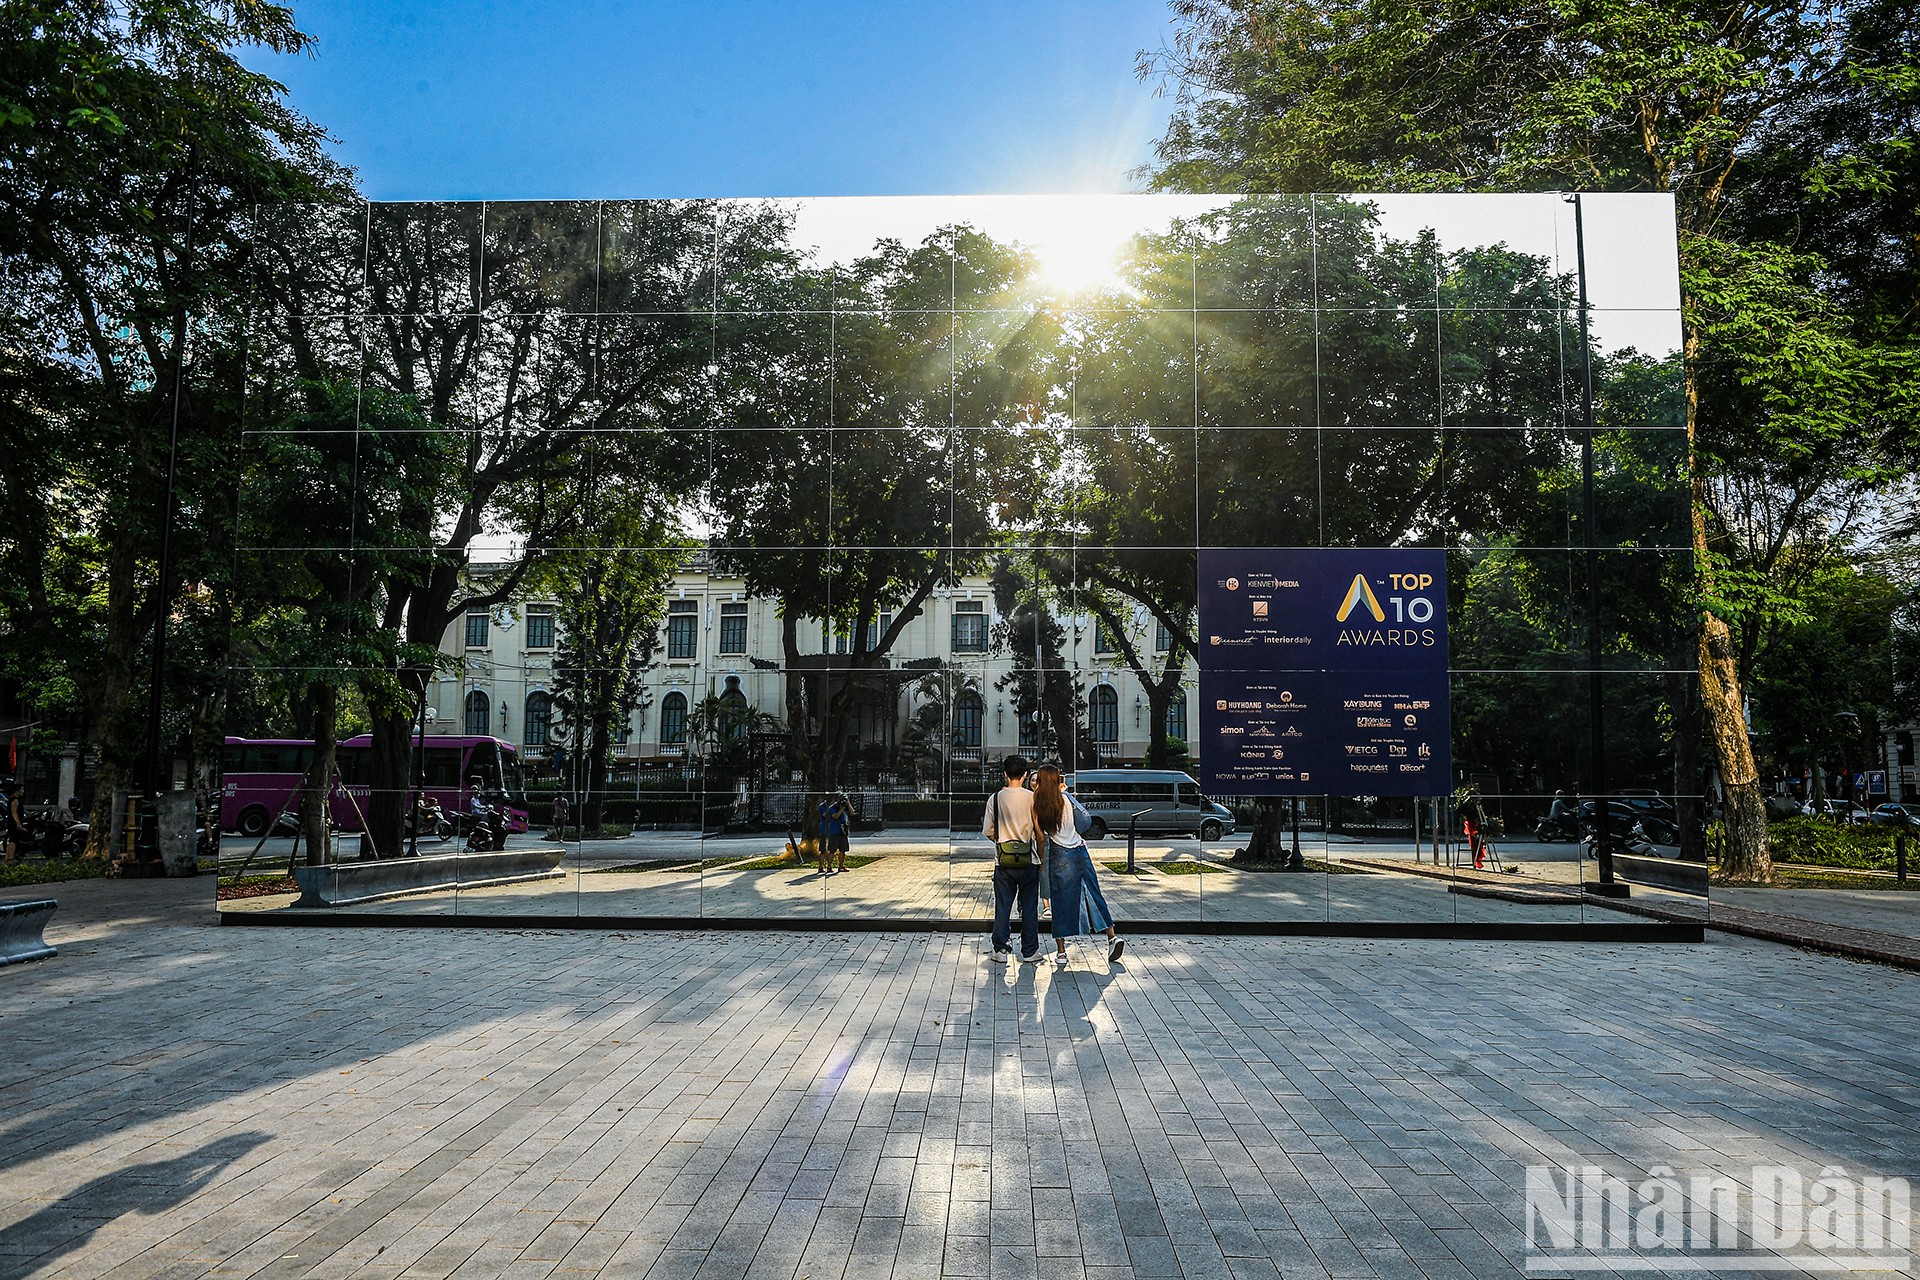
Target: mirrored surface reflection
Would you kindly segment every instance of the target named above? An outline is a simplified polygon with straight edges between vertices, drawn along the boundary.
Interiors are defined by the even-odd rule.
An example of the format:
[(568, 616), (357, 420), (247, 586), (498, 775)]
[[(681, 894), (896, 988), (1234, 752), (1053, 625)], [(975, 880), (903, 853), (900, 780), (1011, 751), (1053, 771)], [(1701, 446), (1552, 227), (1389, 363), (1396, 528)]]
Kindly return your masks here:
[(1292, 797), (1203, 796), (1199, 838), (1203, 880), (1203, 914), (1208, 921), (1253, 921), (1275, 923), (1324, 923), (1328, 913), (1328, 876), (1333, 869), (1327, 858), (1324, 834), (1302, 820), (1305, 805)]
[[(1675, 291), (1635, 250), (1672, 234), (1670, 206), (1596, 199), (1588, 212), (1596, 519), (1585, 520), (1571, 224), (1558, 197), (1331, 196), (436, 203), (263, 210), (246, 428), (238, 453), (237, 582), (261, 608), (234, 644), (233, 735), (297, 752), (312, 745), (316, 688), (336, 687), (343, 739), (377, 735), (383, 758), (342, 741), (367, 813), (341, 819), (311, 878), (337, 910), (662, 920), (990, 920), (993, 856), (980, 822), (1008, 753), (1059, 765), (1097, 810), (1088, 855), (1118, 921), (1525, 923), (1618, 917), (1580, 897), (1597, 864), (1537, 831), (1560, 791), (1592, 786), (1589, 586), (1599, 589), (1606, 786), (1647, 837), (1689, 830), (1702, 764), (1685, 609), (1690, 535)], [(1265, 798), (1200, 794), (1197, 557), (1219, 547), (1445, 548), (1458, 796)], [(466, 831), (396, 843), (424, 795), (455, 825), (478, 819), (474, 795), (513, 815), (504, 848), (377, 894), (354, 893), (363, 865), (465, 854)], [(230, 845), (285, 873), (303, 837), (274, 831), (275, 813), (226, 813)], [(1627, 862), (1648, 895), (1685, 892)]]

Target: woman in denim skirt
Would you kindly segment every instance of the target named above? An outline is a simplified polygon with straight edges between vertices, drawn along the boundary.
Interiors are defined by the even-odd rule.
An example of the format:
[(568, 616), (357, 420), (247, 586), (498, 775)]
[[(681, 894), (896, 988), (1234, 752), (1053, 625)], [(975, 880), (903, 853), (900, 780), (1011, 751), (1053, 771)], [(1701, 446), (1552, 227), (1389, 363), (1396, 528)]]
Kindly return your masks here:
[(1076, 805), (1066, 793), (1060, 769), (1047, 764), (1034, 771), (1034, 825), (1043, 835), (1046, 849), (1044, 878), (1052, 903), (1052, 930), (1056, 944), (1056, 964), (1067, 962), (1066, 937), (1104, 932), (1109, 940), (1108, 961), (1118, 961), (1124, 950), (1124, 940), (1119, 938), (1076, 818)]

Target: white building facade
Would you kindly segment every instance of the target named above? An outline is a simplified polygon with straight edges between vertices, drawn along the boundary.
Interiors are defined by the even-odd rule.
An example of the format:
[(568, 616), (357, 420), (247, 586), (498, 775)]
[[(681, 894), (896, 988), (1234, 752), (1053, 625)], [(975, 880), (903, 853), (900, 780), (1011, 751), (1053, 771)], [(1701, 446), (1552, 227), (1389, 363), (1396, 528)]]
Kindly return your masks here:
[[(692, 711), (709, 695), (734, 700), (784, 721), (787, 680), (777, 599), (749, 595), (742, 580), (710, 572), (696, 555), (674, 575), (643, 696), (615, 750), (615, 761), (668, 764), (688, 758)], [(1000, 617), (986, 578), (977, 576), (935, 590), (882, 660), (881, 668), (895, 676), (884, 699), (855, 720), (853, 748), (895, 744), (926, 703), (948, 700), (941, 742), (960, 760), (990, 761), (1035, 745), (1033, 725), (1023, 727), (1011, 692), (998, 686), (1016, 664), (994, 644)], [(437, 676), (428, 697), (428, 732), (494, 735), (514, 742), (536, 772), (564, 742), (552, 705), (560, 633), (557, 603), (534, 596), (508, 606), (472, 611), (451, 623), (440, 645), (452, 669)], [(1063, 671), (1047, 672), (1047, 679), (1072, 678), (1086, 706), (1085, 725), (1103, 764), (1139, 763), (1148, 754), (1150, 716), (1147, 693), (1105, 627), (1086, 616), (1064, 616)], [(1140, 608), (1129, 617), (1129, 640), (1157, 675), (1173, 643), (1165, 628)], [(1197, 676), (1188, 660), (1169, 713), (1167, 736), (1187, 740), (1195, 727)], [(803, 658), (831, 667), (831, 657), (848, 654), (849, 639), (809, 620), (798, 629)]]

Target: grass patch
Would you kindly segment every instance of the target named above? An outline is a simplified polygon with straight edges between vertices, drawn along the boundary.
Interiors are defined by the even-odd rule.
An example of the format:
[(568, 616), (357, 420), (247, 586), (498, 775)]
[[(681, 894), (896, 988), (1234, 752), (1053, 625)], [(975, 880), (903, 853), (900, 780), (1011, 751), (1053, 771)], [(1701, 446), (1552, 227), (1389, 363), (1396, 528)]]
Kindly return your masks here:
[[(1768, 833), (1771, 855), (1775, 861), (1812, 864), (1847, 869), (1894, 870), (1896, 829), (1889, 826), (1844, 826), (1807, 817), (1796, 817), (1773, 824)], [(1915, 832), (1908, 832), (1910, 859), (1920, 844)]]
[(689, 869), (681, 858), (668, 860), (644, 860), (608, 867), (587, 868), (585, 873), (596, 874), (628, 874), (646, 872), (680, 870)]
[(110, 865), (104, 860), (74, 859), (27, 859), (19, 862), (0, 864), (0, 888), (47, 883), (53, 883), (104, 877)]
[(1845, 871), (1809, 871), (1792, 868), (1776, 868), (1777, 887), (1825, 889), (1858, 889), (1891, 892), (1905, 892), (1920, 891), (1920, 879), (1910, 878), (1904, 882), (1888, 877), (1851, 874)]
[(1147, 865), (1137, 865), (1135, 870), (1129, 872), (1125, 861), (1114, 861), (1101, 864), (1111, 873), (1122, 875), (1146, 876), (1150, 874)]
[[(595, 828), (584, 831), (577, 825), (570, 825), (563, 830), (544, 828), (548, 839), (566, 842), (604, 840), (625, 838), (633, 834), (630, 826), (619, 824), (603, 824)], [(532, 825), (533, 830), (543, 830), (538, 823)]]
[(301, 889), (293, 877), (281, 874), (230, 876), (220, 878), (217, 883), (216, 899), (221, 901), (284, 894), (297, 894)]
[[(1254, 874), (1303, 874), (1300, 872), (1288, 872), (1281, 864), (1257, 865), (1239, 865), (1208, 863), (1189, 860), (1176, 860), (1144, 864), (1144, 869), (1151, 869), (1167, 875), (1194, 875), (1227, 871)], [(1372, 873), (1366, 869), (1317, 859), (1305, 858), (1305, 872), (1366, 875)]]

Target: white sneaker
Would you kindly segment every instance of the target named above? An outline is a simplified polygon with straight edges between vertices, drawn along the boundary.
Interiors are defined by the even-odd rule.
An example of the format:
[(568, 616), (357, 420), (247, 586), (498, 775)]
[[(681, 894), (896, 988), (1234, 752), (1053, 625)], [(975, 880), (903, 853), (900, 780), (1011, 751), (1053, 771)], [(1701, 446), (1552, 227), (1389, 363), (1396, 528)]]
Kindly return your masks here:
[(1030, 953), (1024, 953), (1019, 957), (1023, 963), (1036, 963), (1045, 959), (1045, 953), (1037, 949)]
[(1011, 957), (1011, 950), (995, 948), (990, 953), (990, 957), (993, 962), (1001, 964), (1005, 964), (1009, 962)]
[(1069, 956), (1067, 952), (1061, 951), (1055, 952), (1054, 963), (1060, 967), (1065, 967), (1069, 962)]

